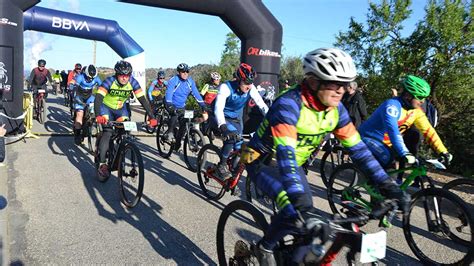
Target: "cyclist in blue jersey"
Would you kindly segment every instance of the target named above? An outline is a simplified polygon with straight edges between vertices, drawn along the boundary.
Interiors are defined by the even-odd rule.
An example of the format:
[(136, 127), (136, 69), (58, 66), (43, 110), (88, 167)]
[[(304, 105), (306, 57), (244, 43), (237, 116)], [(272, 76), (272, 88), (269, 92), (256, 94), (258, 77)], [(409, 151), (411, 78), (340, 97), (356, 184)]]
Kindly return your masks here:
[(165, 80), (165, 72), (160, 70), (157, 74), (157, 78), (151, 82), (151, 83), (148, 89), (147, 95), (150, 103), (153, 103), (157, 101), (161, 101), (163, 98), (168, 83)]
[(184, 63), (182, 63), (177, 66), (177, 71), (178, 73), (169, 80), (165, 96), (165, 106), (170, 114), (170, 118), (168, 126), (168, 132), (164, 135), (171, 141), (175, 140), (175, 145), (175, 150), (179, 149), (182, 137), (184, 134), (182, 126), (178, 131), (178, 134), (175, 139), (174, 132), (174, 128), (176, 127), (178, 120), (179, 110), (184, 110), (187, 99), (191, 93), (200, 106), (205, 110), (205, 104), (199, 92), (193, 79), (189, 74), (190, 69), (188, 65)]
[(84, 110), (89, 104), (94, 102), (95, 98), (92, 92), (95, 86), (100, 86), (102, 81), (100, 79), (97, 75), (97, 70), (95, 66), (91, 64), (87, 66), (83, 73), (79, 74), (74, 77), (75, 91), (74, 104), (75, 114), (76, 116), (74, 124), (74, 140), (76, 145), (80, 145), (82, 143), (83, 139), (81, 132), (83, 119)]
[[(402, 210), (406, 210), (409, 205), (410, 196), (401, 190), (389, 177), (374, 157), (361, 139), (346, 110), (341, 101), (343, 95), (350, 82), (356, 78), (356, 69), (351, 57), (347, 53), (335, 48), (320, 48), (309, 53), (304, 57), (303, 68), (305, 75), (303, 81), (290, 89), (275, 100), (258, 129), (247, 146), (242, 148), (242, 162), (246, 163), (249, 176), (259, 189), (272, 198), (278, 206), (279, 211), (273, 218), (263, 237), (256, 246), (256, 253), (261, 265), (276, 265), (272, 250), (283, 237), (294, 232), (301, 232), (302, 228), (311, 217), (310, 211), (313, 207), (312, 195), (302, 166), (323, 139), (326, 134), (333, 133), (348, 150), (352, 160), (378, 187), (386, 197), (398, 200)], [(266, 160), (276, 154), (277, 167), (267, 165)]]
[(221, 179), (226, 180), (232, 176), (226, 165), (227, 159), (230, 155), (233, 149), (240, 150), (243, 141), (241, 137), (243, 127), (242, 120), (243, 108), (252, 98), (264, 116), (268, 112), (268, 107), (253, 84), (257, 74), (251, 66), (245, 63), (241, 63), (234, 74), (235, 80), (225, 82), (219, 86), (214, 109), (215, 117), (217, 125), (221, 132), (224, 139), (224, 144), (221, 150), (221, 156), (220, 161), (217, 167), (217, 173)]

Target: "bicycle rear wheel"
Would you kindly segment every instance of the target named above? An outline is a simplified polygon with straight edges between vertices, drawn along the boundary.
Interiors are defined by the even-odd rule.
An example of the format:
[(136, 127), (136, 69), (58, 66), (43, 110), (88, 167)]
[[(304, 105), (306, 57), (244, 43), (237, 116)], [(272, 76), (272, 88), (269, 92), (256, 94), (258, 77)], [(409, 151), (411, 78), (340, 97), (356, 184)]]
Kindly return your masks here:
[(38, 120), (42, 125), (46, 120), (46, 102), (44, 98), (42, 98), (39, 102), (39, 111)]
[(321, 159), (320, 166), (320, 173), (323, 183), (327, 188), (329, 183), (329, 179), (332, 173), (336, 167), (342, 164), (351, 162), (350, 158), (344, 148), (340, 146), (334, 146), (326, 151), (323, 155)]
[(224, 209), (220, 215), (217, 228), (216, 241), (217, 250), (219, 265), (258, 265), (258, 261), (252, 251), (252, 246), (263, 237), (264, 232), (269, 225), (262, 212), (250, 203), (242, 200), (237, 200), (228, 204)]
[[(472, 214), (466, 204), (457, 196), (449, 191), (437, 188), (428, 188), (417, 192), (413, 195), (409, 213), (403, 217), (403, 229), (405, 237), (410, 248), (416, 256), (425, 265), (439, 264), (444, 265), (469, 265), (472, 261), (474, 254), (474, 247), (473, 240), (474, 234)], [(465, 234), (461, 236), (464, 241), (464, 244), (452, 239), (453, 229), (463, 223), (467, 223), (469, 229), (465, 230)]]
[(183, 150), (184, 160), (189, 170), (193, 172), (197, 172), (198, 166), (198, 153), (207, 142), (204, 137), (202, 133), (194, 128), (191, 128), (189, 132), (185, 137)]
[(122, 203), (127, 207), (132, 208), (136, 206), (140, 200), (143, 193), (144, 183), (144, 168), (142, 156), (138, 148), (132, 143), (129, 142), (125, 143), (120, 155), (118, 171), (118, 175), (120, 182)]
[(168, 130), (168, 120), (160, 120), (162, 121), (158, 127), (156, 137), (157, 148), (160, 155), (164, 158), (166, 158), (170, 157), (174, 147), (173, 143), (168, 140), (165, 138), (165, 134)]
[(215, 171), (218, 164), (220, 160), (220, 149), (216, 146), (212, 144), (207, 144), (201, 149), (198, 155), (198, 165), (199, 167), (197, 173), (199, 184), (204, 194), (208, 199), (215, 200), (222, 198), (225, 193), (224, 182), (219, 179), (216, 175)]
[[(334, 214), (338, 214), (344, 217), (357, 216), (359, 211), (366, 210), (370, 210), (371, 204), (373, 200), (367, 189), (369, 187), (368, 182), (363, 173), (352, 163), (345, 163), (335, 168), (329, 180), (327, 192), (328, 194), (328, 202), (330, 207)], [(376, 197), (375, 200), (382, 200), (381, 195), (380, 198)]]

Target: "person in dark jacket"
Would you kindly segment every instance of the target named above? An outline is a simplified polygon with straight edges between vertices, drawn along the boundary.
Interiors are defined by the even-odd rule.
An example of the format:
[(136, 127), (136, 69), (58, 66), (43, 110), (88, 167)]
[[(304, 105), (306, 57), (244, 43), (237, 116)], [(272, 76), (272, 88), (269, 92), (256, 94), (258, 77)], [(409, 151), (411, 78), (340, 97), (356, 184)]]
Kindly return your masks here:
[(3, 125), (0, 125), (0, 163), (2, 163), (5, 159), (6, 155), (5, 148), (5, 139), (4, 137), (6, 133), (5, 124), (1, 124)]
[(357, 82), (351, 82), (349, 87), (344, 95), (342, 100), (343, 104), (349, 112), (350, 117), (357, 129), (363, 121), (367, 119), (367, 112), (366, 103), (362, 95), (361, 91), (358, 90)]

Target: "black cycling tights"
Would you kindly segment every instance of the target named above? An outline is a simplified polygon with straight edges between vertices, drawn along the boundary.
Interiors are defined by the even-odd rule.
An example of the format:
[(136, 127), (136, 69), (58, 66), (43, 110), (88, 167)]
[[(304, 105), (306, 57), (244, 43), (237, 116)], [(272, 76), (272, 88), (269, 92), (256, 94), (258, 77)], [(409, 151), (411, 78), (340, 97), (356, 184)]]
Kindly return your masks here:
[(103, 126), (103, 130), (99, 145), (99, 162), (101, 163), (105, 163), (107, 158), (106, 159), (106, 154), (109, 148), (109, 146), (110, 140), (114, 132), (112, 127)]

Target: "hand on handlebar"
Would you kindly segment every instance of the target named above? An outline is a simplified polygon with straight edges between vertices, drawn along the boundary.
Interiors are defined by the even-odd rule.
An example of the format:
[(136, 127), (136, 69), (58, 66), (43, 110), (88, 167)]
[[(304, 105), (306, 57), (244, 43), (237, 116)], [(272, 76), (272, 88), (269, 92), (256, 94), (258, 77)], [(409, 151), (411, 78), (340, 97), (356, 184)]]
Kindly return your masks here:
[(149, 126), (151, 127), (155, 127), (159, 124), (158, 123), (157, 119), (149, 119), (148, 122)]
[(102, 124), (103, 125), (107, 123), (107, 121), (106, 117), (99, 115), (100, 116), (96, 116), (96, 121), (98, 124)]
[(447, 167), (449, 166), (451, 161), (453, 157), (450, 153), (446, 152), (441, 154), (440, 153), (440, 158), (438, 160), (442, 163)]

